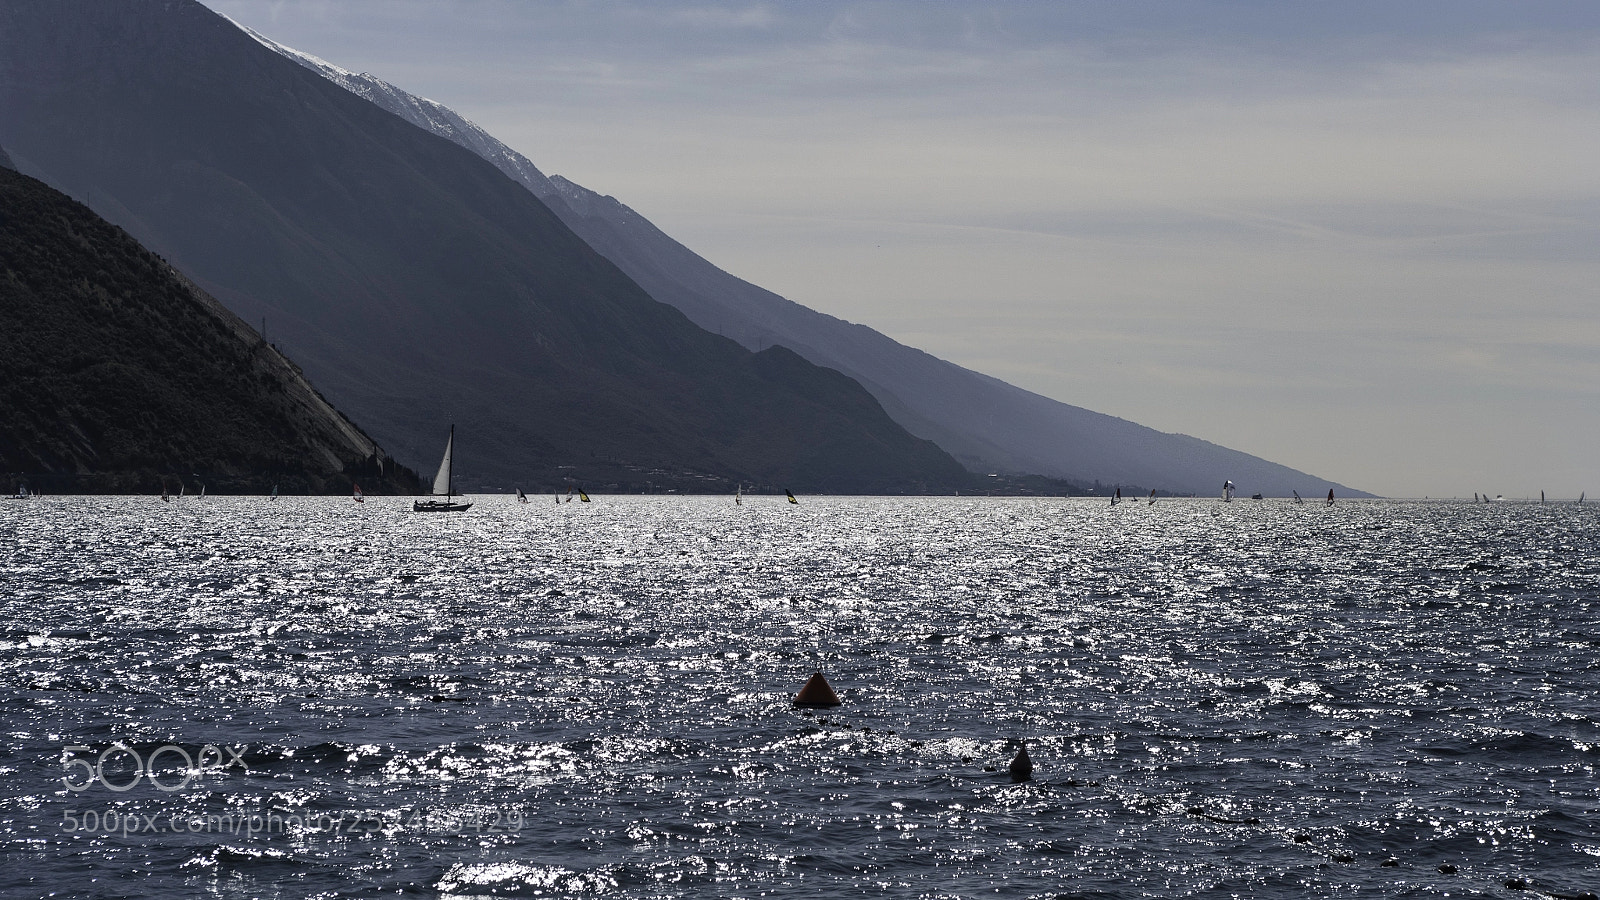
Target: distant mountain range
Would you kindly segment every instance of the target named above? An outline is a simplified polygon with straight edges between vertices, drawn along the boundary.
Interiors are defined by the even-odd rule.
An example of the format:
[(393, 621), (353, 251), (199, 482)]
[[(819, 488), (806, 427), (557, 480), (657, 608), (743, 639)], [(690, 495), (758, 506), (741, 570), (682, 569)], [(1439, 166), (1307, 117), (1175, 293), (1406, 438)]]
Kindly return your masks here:
[(0, 149), (0, 410), (0, 474), (35, 491), (58, 492), (191, 491), (267, 493), (276, 484), (286, 493), (350, 492), (355, 482), (369, 493), (413, 493), (420, 488), (415, 473), (394, 463), (370, 438), (329, 406), (295, 367), (236, 316), (123, 231), (47, 185), (12, 170)]
[(259, 42), (387, 111), (474, 152), (540, 198), (570, 228), (658, 300), (676, 307), (701, 327), (733, 338), (752, 351), (782, 344), (814, 363), (846, 373), (868, 389), (896, 421), (914, 434), (934, 441), (976, 472), (1037, 473), (1082, 484), (1133, 485), (1204, 494), (1219, 492), (1224, 480), (1232, 480), (1247, 492), (1284, 496), (1297, 489), (1308, 496), (1336, 489), (1341, 496), (1367, 496), (1360, 491), (1193, 437), (1159, 432), (1132, 422), (1061, 403), (907, 347), (871, 329), (819, 313), (728, 274), (674, 240), (628, 206), (555, 175), (547, 177), (532, 162), (447, 106), (409, 93), (370, 74), (354, 72), (285, 46), (245, 27)]
[(756, 353), (701, 328), (648, 293), (576, 235), (543, 202), (475, 154), (404, 121), (279, 55), (192, 0), (0, 2), (0, 139), (21, 171), (42, 178), (121, 226), (287, 350), (332, 400), (402, 459), (432, 463), (447, 425), (457, 423), (456, 477), (465, 488), (582, 484), (626, 490), (668, 487), (731, 491), (734, 483), (800, 491), (946, 493), (971, 486), (972, 475), (933, 442), (909, 435), (856, 381), (777, 346)]

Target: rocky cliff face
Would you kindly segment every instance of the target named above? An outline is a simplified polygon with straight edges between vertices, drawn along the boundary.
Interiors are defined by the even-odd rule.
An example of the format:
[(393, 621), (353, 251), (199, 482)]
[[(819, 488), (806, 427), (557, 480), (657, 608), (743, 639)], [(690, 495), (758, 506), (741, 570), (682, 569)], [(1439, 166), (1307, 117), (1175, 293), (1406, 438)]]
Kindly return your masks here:
[(276, 484), (286, 493), (348, 492), (355, 481), (368, 493), (416, 492), (418, 480), (321, 398), (296, 367), (237, 317), (137, 241), (87, 208), (36, 180), (8, 169), (0, 171), (0, 410), (0, 472), (34, 490), (108, 492), (178, 490), (179, 482), (211, 491), (266, 493)]

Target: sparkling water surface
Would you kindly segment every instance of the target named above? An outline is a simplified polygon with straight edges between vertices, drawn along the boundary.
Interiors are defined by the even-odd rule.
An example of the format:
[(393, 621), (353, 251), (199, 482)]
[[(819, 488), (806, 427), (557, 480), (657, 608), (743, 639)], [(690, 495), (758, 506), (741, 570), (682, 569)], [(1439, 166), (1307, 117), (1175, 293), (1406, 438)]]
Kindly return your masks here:
[[(0, 678), (5, 686), (0, 791), (0, 892), (9, 897), (604, 896), (633, 897), (1575, 897), (1600, 888), (1600, 512), (1595, 505), (1164, 500), (1155, 504), (1035, 498), (842, 498), (598, 497), (587, 504), (482, 496), (467, 514), (414, 514), (403, 498), (243, 498), (53, 497), (0, 504)], [(836, 710), (794, 710), (789, 700), (819, 667), (844, 699)], [(1005, 768), (1025, 740), (1035, 780), (1013, 784)]]

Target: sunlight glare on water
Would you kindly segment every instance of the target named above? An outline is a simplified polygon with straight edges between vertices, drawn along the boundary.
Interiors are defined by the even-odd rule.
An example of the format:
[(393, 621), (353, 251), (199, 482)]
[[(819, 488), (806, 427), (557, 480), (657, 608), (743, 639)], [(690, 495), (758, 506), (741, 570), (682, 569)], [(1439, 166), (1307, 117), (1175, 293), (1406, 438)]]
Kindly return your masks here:
[[(263, 498), (46, 498), (0, 505), (5, 788), (0, 799), (6, 896), (366, 896), (397, 890), (437, 896), (1080, 896), (1113, 897), (1502, 896), (1512, 884), (1559, 895), (1600, 886), (1600, 515), (1593, 505), (1169, 500), (1148, 504), (1036, 498), (842, 498), (598, 497), (586, 505), (482, 495), (469, 513), (416, 515), (405, 499)], [(794, 710), (790, 698), (820, 668), (845, 702), (832, 710)], [(230, 766), (190, 773), (167, 747), (240, 749)], [(67, 790), (65, 759), (103, 760), (104, 782)], [(1035, 780), (1013, 784), (1005, 769), (1025, 739)], [(141, 773), (119, 742), (158, 775), (118, 791)]]

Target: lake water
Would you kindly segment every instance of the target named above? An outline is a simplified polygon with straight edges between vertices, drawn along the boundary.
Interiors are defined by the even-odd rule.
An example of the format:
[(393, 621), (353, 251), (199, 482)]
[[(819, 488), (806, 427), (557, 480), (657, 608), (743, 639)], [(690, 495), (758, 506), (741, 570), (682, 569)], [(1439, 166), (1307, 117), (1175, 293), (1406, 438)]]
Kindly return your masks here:
[[(412, 514), (408, 500), (316, 498), (49, 498), (0, 504), (0, 674), (4, 687), (0, 796), (0, 892), (9, 897), (604, 896), (635, 897), (1532, 897), (1600, 891), (1600, 507), (1587, 505), (1167, 500), (1154, 504), (1035, 498), (829, 498), (597, 497), (589, 504), (483, 496), (467, 514)], [(820, 668), (844, 700), (836, 710), (794, 710), (790, 698)], [(1005, 768), (1025, 740), (1035, 779), (1013, 784)]]

